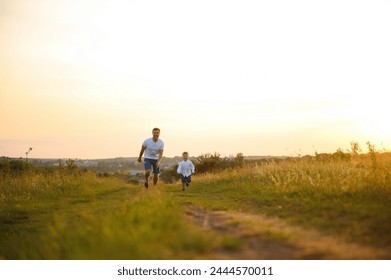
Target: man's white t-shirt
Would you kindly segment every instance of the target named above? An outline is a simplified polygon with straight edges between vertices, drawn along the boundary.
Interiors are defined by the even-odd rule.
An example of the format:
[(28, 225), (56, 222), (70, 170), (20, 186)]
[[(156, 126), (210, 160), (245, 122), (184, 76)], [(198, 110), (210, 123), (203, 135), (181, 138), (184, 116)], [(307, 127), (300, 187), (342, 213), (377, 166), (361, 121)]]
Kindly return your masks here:
[(177, 171), (177, 173), (181, 174), (186, 177), (190, 176), (191, 174), (195, 172), (195, 168), (193, 163), (189, 160), (184, 160), (180, 162)]
[(144, 156), (145, 158), (157, 160), (159, 157), (159, 151), (164, 150), (164, 143), (162, 140), (158, 139), (156, 143), (155, 141), (154, 143), (153, 138), (149, 138), (144, 140), (143, 145), (146, 148)]

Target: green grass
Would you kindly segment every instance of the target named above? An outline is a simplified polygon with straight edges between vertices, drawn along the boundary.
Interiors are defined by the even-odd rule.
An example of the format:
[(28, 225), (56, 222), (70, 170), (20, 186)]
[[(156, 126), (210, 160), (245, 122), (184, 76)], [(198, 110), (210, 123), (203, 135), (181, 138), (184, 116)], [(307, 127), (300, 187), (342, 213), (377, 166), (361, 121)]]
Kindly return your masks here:
[(158, 191), (148, 191), (113, 178), (97, 178), (91, 174), (65, 175), (61, 178), (55, 178), (41, 174), (26, 174), (22, 177), (2, 178), (0, 188), (3, 199), (0, 209), (0, 258), (9, 259), (190, 259), (205, 255), (216, 246), (224, 246), (224, 240), (218, 236), (208, 235), (187, 222), (182, 208), (172, 202), (168, 194)]
[(391, 247), (391, 207), (391, 158), (389, 154), (378, 154), (375, 166), (373, 159), (365, 156), (357, 157), (350, 161), (335, 161), (323, 162), (303, 160), (299, 160), (268, 164), (245, 168), (241, 170), (231, 170), (214, 174), (206, 174), (196, 178), (186, 193), (177, 196), (178, 203), (192, 203), (207, 209), (216, 210), (230, 210), (265, 214), (282, 218), (301, 226), (317, 229), (327, 234), (341, 236), (347, 240), (380, 247)]
[(61, 170), (50, 172), (35, 170), (26, 171), (19, 174), (0, 173), (0, 259), (202, 259), (206, 259), (214, 252), (221, 250), (240, 250), (242, 241), (225, 234), (208, 232), (196, 227), (185, 213), (185, 205), (190, 203), (208, 210), (228, 210), (263, 214), (279, 217), (292, 223), (360, 243), (378, 247), (391, 248), (391, 210), (391, 158), (388, 153), (357, 156), (347, 161), (319, 161), (300, 159), (224, 171), (214, 174), (196, 175), (191, 186), (183, 193), (180, 184), (165, 185), (161, 182), (158, 190), (149, 190), (129, 184), (115, 178), (97, 178), (94, 174), (86, 172)]

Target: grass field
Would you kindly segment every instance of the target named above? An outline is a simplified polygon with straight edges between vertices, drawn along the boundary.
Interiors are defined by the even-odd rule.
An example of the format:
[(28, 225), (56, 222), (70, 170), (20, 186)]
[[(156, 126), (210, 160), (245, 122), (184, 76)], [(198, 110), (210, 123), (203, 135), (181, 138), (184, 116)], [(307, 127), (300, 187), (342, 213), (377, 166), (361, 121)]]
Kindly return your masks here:
[(230, 210), (263, 214), (280, 217), (294, 224), (310, 228), (315, 228), (323, 233), (341, 236), (347, 240), (380, 247), (391, 246), (391, 237), (389, 233), (391, 229), (391, 164), (391, 155), (384, 154), (377, 157), (376, 167), (370, 158), (362, 157), (352, 161), (329, 161), (323, 162), (305, 161), (292, 161), (267, 164), (239, 170), (230, 170), (216, 174), (208, 174), (198, 177), (192, 187), (197, 190), (175, 197), (181, 203), (191, 203), (207, 209), (222, 210)]
[(188, 224), (180, 207), (169, 198), (170, 195), (163, 191), (148, 191), (114, 178), (97, 178), (93, 173), (77, 174), (57, 174), (47, 175), (34, 173), (19, 176), (3, 177), (1, 184), (0, 233), (0, 257), (6, 259), (190, 259), (203, 256), (216, 246), (224, 246), (224, 242), (229, 244), (224, 237), (206, 234), (194, 226)]
[[(382, 248), (391, 252), (391, 209), (391, 155), (387, 153), (369, 153), (344, 160), (309, 158), (298, 158), (280, 162), (273, 162), (195, 176), (190, 187), (182, 193), (180, 183), (166, 185), (162, 183), (154, 190), (128, 184), (116, 178), (97, 178), (94, 173), (62, 170), (51, 172), (36, 170), (28, 171), (18, 174), (2, 173), (0, 179), (0, 258), (7, 259), (200, 259), (219, 258), (216, 252), (235, 252), (243, 249), (243, 240), (228, 230), (213, 231), (202, 228), (189, 217), (189, 205), (208, 213), (218, 213), (223, 210), (232, 213), (243, 213), (251, 217), (261, 216), (276, 217), (291, 225), (299, 226), (305, 230), (315, 230), (326, 236), (332, 236), (345, 241), (373, 248)], [(271, 242), (282, 242), (288, 237), (273, 232), (265, 239)], [(230, 223), (232, 227), (241, 223), (240, 219)], [(391, 258), (389, 253), (385, 258)]]

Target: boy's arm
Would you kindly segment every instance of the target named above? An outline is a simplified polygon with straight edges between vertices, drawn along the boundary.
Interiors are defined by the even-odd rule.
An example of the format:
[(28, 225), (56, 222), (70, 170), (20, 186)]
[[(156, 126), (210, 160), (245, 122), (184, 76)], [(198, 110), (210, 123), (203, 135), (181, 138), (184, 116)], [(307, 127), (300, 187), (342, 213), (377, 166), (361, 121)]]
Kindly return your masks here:
[(192, 173), (195, 173), (195, 167), (193, 163), (191, 161), (191, 165)]
[(181, 172), (181, 161), (178, 165), (177, 172), (179, 175)]

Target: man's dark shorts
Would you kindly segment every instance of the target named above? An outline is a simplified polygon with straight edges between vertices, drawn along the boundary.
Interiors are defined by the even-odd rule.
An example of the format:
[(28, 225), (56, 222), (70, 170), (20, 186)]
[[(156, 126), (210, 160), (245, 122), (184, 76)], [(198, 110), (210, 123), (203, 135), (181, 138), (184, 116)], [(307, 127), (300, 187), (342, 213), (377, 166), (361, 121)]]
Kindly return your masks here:
[(145, 170), (152, 169), (153, 167), (153, 173), (155, 174), (159, 174), (160, 172), (159, 166), (158, 168), (157, 165), (157, 160), (154, 159), (144, 158), (144, 164)]
[(191, 175), (187, 176), (187, 177), (181, 174), (182, 183), (190, 183), (191, 181)]

